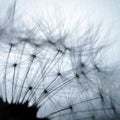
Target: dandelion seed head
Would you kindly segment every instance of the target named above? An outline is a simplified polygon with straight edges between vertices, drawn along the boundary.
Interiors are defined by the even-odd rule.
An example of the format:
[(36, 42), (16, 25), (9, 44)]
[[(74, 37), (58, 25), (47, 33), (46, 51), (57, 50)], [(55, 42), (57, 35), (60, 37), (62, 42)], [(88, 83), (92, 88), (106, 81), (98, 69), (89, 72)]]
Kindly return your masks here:
[[(52, 27), (45, 21), (38, 21), (35, 27), (24, 26), (24, 22), (21, 26), (17, 26), (14, 16), (15, 6), (14, 8), (15, 2), (11, 8), (11, 11), (8, 15), (8, 23), (7, 27), (0, 24), (0, 87), (0, 107), (3, 106), (0, 110), (4, 113), (0, 115), (3, 119), (6, 112), (8, 119), (8, 118), (12, 117), (16, 120), (20, 117), (23, 119), (55, 120), (78, 120), (85, 119), (100, 120), (102, 117), (106, 120), (109, 118), (112, 119), (112, 117), (119, 118), (119, 112), (116, 107), (117, 103), (111, 95), (107, 93), (103, 87), (104, 81), (109, 81), (110, 77), (110, 73), (114, 70), (109, 69), (109, 71), (105, 68), (109, 67), (104, 65), (104, 57), (100, 54), (104, 54), (103, 50), (105, 46), (99, 42), (102, 40), (100, 25), (96, 27), (92, 25), (87, 26), (79, 32), (76, 30), (69, 31), (65, 29), (64, 25), (62, 23), (62, 28), (59, 24)], [(12, 113), (16, 111), (16, 116)], [(113, 113), (113, 116), (108, 116)], [(78, 25), (83, 28), (81, 24)], [(38, 112), (38, 119), (36, 116)]]

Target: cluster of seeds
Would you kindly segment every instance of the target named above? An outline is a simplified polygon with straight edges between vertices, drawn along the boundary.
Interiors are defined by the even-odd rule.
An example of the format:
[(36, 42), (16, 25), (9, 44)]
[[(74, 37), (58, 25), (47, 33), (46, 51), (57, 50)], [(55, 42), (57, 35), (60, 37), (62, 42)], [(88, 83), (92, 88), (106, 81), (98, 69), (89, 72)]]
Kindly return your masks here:
[(59, 29), (59, 26), (54, 29), (54, 31), (49, 28), (49, 25), (41, 22), (35, 26), (35, 28), (30, 29), (28, 24), (28, 28), (20, 27), (16, 27), (14, 23), (9, 19), (7, 24), (0, 24), (0, 94), (1, 98), (5, 103), (12, 104), (19, 104), (24, 105), (27, 101), (29, 106), (36, 106), (36, 109), (38, 109), (38, 115), (39, 119), (44, 120), (82, 120), (86, 119), (91, 120), (111, 120), (119, 120), (119, 111), (118, 107), (119, 105), (112, 96), (105, 91), (103, 87), (104, 81), (108, 80), (111, 74), (111, 71), (107, 69), (104, 65), (103, 51), (105, 51), (105, 46), (98, 44), (101, 39), (100, 34), (100, 28), (89, 27), (77, 34), (72, 36), (72, 33), (67, 32), (63, 29)]

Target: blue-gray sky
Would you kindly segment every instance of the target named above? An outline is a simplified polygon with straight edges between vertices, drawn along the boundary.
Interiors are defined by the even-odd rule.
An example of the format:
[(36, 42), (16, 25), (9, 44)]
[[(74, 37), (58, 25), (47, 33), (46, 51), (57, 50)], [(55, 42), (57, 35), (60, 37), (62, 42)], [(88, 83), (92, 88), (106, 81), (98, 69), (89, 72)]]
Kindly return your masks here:
[[(21, 14), (27, 19), (32, 19), (31, 18), (31, 16), (36, 18), (39, 17), (44, 16), (45, 18), (49, 17), (51, 18), (50, 20), (55, 19), (54, 18), (54, 16), (57, 12), (61, 14), (56, 16), (60, 18), (62, 18), (60, 17), (67, 18), (67, 24), (69, 25), (70, 20), (71, 22), (72, 20), (75, 25), (76, 20), (83, 18), (84, 18), (91, 22), (95, 24), (101, 22), (103, 23), (105, 30), (110, 30), (109, 37), (109, 41), (111, 41), (114, 43), (118, 42), (117, 43), (114, 48), (113, 46), (112, 49), (112, 53), (114, 54), (114, 58), (117, 60), (120, 50), (119, 46), (120, 46), (120, 23), (120, 0), (17, 0), (17, 11)], [(1, 10), (6, 9), (9, 4), (12, 0), (0, 0), (0, 6)], [(27, 18), (27, 16), (30, 16), (30, 18), (29, 17)], [(52, 21), (48, 21), (50, 22)]]

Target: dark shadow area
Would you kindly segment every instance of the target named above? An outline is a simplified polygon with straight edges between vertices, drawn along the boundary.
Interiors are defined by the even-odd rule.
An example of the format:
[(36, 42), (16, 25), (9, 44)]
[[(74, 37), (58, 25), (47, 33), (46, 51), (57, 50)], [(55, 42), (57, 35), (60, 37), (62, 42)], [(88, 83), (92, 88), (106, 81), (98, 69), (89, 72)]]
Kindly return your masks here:
[(28, 106), (28, 102), (27, 102), (23, 104), (14, 104), (12, 103), (10, 104), (6, 102), (6, 103), (2, 101), (4, 100), (0, 99), (0, 120), (49, 120), (45, 118), (38, 119), (37, 117), (36, 119), (37, 108), (35, 106), (29, 107)]

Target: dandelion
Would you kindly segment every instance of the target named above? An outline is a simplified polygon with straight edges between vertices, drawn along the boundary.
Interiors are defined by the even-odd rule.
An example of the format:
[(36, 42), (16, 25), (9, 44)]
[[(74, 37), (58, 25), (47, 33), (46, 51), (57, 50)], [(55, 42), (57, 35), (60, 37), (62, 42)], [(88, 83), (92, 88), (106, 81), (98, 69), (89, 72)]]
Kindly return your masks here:
[(36, 25), (35, 28), (30, 29), (29, 27), (24, 29), (20, 26), (16, 25), (14, 17), (15, 11), (15, 2), (10, 13), (8, 18), (0, 23), (0, 87), (0, 120), (19, 120), (24, 119), (35, 120), (39, 119), (40, 120), (82, 120), (86, 119), (91, 120), (98, 120), (119, 119), (119, 115), (118, 102), (113, 98), (111, 94), (107, 93), (104, 89), (102, 85), (106, 80), (111, 79), (112, 74), (113, 70), (109, 69), (107, 70), (103, 63), (102, 51), (106, 49), (105, 45), (98, 45), (101, 39), (100, 34), (100, 27), (95, 29), (94, 26), (86, 28), (86, 30), (81, 34), (77, 33), (77, 37), (73, 36), (72, 38), (70, 33), (66, 33), (63, 27), (63, 33), (59, 27), (52, 31), (49, 26), (46, 26), (41, 22)]

